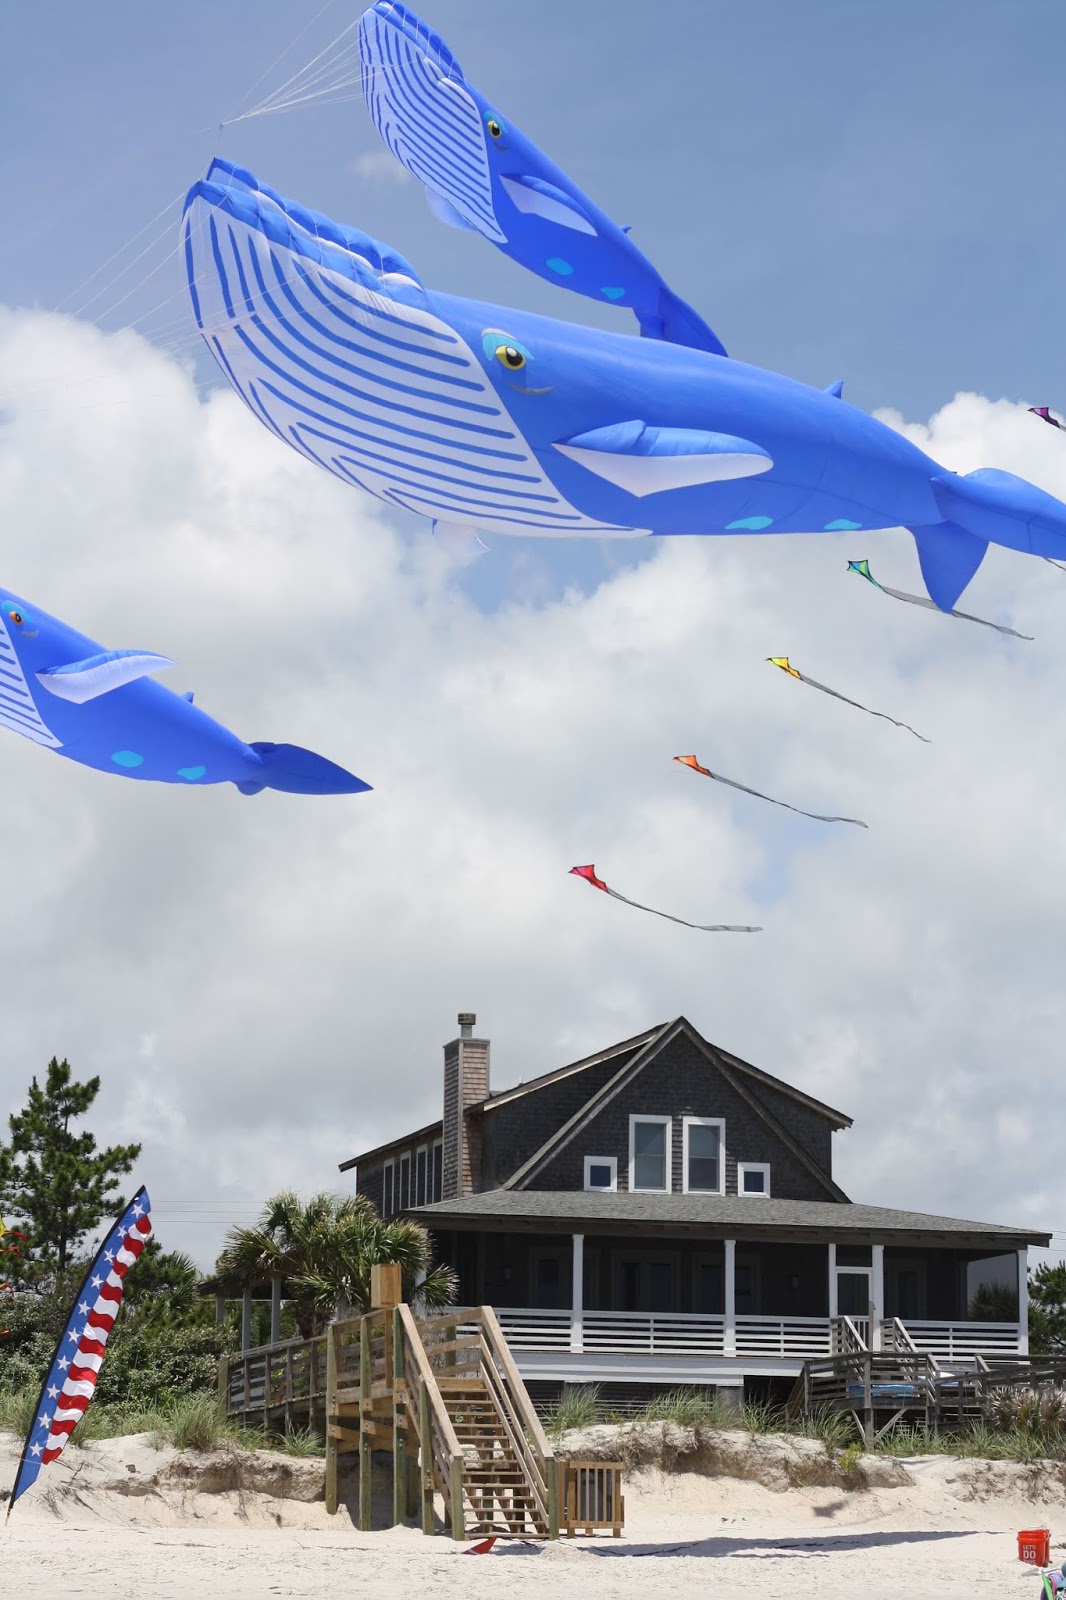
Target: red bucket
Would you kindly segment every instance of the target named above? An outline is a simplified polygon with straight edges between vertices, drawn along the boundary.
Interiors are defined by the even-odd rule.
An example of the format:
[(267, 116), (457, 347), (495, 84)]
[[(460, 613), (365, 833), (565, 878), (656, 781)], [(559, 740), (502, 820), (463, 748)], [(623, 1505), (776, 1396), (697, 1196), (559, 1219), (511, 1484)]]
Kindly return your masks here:
[(1020, 1561), (1037, 1566), (1048, 1566), (1050, 1559), (1050, 1529), (1030, 1529), (1019, 1531), (1017, 1535), (1018, 1543), (1018, 1557)]

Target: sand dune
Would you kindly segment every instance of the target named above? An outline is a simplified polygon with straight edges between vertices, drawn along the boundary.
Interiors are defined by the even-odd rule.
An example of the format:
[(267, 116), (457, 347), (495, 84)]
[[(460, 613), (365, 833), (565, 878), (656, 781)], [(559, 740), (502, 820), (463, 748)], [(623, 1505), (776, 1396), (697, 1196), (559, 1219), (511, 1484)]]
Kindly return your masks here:
[[(29, 1600), (118, 1592), (143, 1600), (254, 1600), (275, 1595), (334, 1600), (338, 1597), (499, 1596), (514, 1600), (565, 1593), (569, 1600), (610, 1600), (657, 1594), (728, 1597), (773, 1593), (799, 1600), (849, 1600), (858, 1595), (923, 1600), (955, 1595), (1039, 1596), (1037, 1573), (1016, 1560), (1016, 1529), (1037, 1524), (1053, 1529), (1053, 1560), (1066, 1557), (1066, 1476), (1057, 1464), (1035, 1467), (931, 1457), (899, 1463), (863, 1457), (844, 1483), (815, 1481), (826, 1453), (815, 1442), (757, 1439), (739, 1433), (709, 1435), (702, 1443), (682, 1428), (594, 1431), (574, 1443), (583, 1453), (623, 1452), (633, 1461), (626, 1482), (626, 1535), (494, 1550), (488, 1557), (463, 1557), (460, 1546), (406, 1527), (361, 1535), (351, 1524), (352, 1491), (337, 1518), (327, 1517), (321, 1498), (322, 1464), (260, 1452), (183, 1455), (138, 1436), (72, 1448), (16, 1506), (0, 1543), (1, 1592)], [(0, 1482), (14, 1477), (15, 1442), (0, 1436)], [(387, 1476), (383, 1471), (375, 1500), (384, 1523)]]

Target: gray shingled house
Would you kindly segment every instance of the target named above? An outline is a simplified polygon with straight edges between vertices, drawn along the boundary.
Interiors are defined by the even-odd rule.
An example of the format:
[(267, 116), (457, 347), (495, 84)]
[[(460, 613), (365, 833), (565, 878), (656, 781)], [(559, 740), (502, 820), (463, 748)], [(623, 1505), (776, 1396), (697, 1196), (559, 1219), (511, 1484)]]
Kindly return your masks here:
[(797, 1375), (805, 1359), (844, 1348), (912, 1345), (948, 1364), (1027, 1352), (1027, 1247), (1050, 1243), (1048, 1233), (853, 1203), (832, 1177), (832, 1136), (851, 1126), (849, 1117), (705, 1040), (683, 1017), (512, 1088), (490, 1092), (489, 1041), (473, 1037), (475, 1016), (459, 1014), (460, 1036), (444, 1047), (442, 1119), (341, 1163), (382, 1213), (414, 1215), (433, 1231), (439, 1256), (459, 1272), (461, 1303), (493, 1305), (528, 1385), (544, 1398), (564, 1382), (598, 1382), (620, 1399), (679, 1384), (762, 1385)]

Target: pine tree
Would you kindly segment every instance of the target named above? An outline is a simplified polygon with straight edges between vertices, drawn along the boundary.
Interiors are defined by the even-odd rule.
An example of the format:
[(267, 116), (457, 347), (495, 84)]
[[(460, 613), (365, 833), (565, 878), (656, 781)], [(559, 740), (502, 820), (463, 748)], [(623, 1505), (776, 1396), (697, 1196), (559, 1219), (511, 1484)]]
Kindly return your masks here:
[(34, 1076), (25, 1110), (9, 1117), (10, 1143), (0, 1147), (0, 1211), (17, 1218), (28, 1240), (23, 1273), (26, 1282), (63, 1271), (81, 1243), (105, 1217), (117, 1215), (121, 1209), (118, 1178), (128, 1173), (140, 1152), (140, 1145), (116, 1146), (98, 1151), (93, 1133), (73, 1130), (70, 1124), (86, 1114), (101, 1088), (99, 1075), (83, 1083), (75, 1082), (69, 1062), (51, 1059), (43, 1088)]

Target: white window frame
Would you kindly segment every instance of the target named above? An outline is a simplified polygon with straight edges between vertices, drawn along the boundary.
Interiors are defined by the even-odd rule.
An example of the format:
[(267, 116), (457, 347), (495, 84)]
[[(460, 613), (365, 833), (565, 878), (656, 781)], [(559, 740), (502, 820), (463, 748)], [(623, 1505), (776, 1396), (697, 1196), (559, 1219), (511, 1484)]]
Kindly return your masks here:
[[(426, 1197), (431, 1181), (430, 1156), (430, 1148), (427, 1144), (415, 1148), (413, 1153), (411, 1175), (412, 1205), (420, 1207), (426, 1203)], [(418, 1160), (419, 1156), (423, 1157), (423, 1191), (421, 1201), (417, 1195), (417, 1178)]]
[[(584, 1190), (590, 1193), (617, 1192), (617, 1156), (591, 1156), (585, 1155), (584, 1160)], [(611, 1173), (611, 1182), (606, 1186), (600, 1185), (592, 1186), (590, 1182), (590, 1167), (595, 1166), (607, 1166)]]
[[(427, 1195), (430, 1195), (430, 1203), (438, 1203), (443, 1197), (443, 1139), (437, 1139), (429, 1146), (429, 1152), (427, 1174)], [(440, 1159), (441, 1195), (436, 1194), (436, 1183), (434, 1175), (437, 1163), (436, 1152), (440, 1150)]]
[[(396, 1185), (398, 1178), (395, 1160), (389, 1159), (383, 1163), (382, 1172), (382, 1218), (394, 1215), (396, 1207)], [(387, 1189), (387, 1176), (390, 1172), (392, 1176), (391, 1193)], [(386, 1205), (386, 1196), (391, 1204)]]
[[(771, 1194), (771, 1167), (769, 1163), (749, 1162), (738, 1163), (737, 1170), (738, 1198), (769, 1198)], [(749, 1172), (763, 1172), (765, 1179), (765, 1188), (761, 1191), (749, 1191), (744, 1188), (744, 1175)]]
[[(687, 1116), (682, 1119), (683, 1133), (682, 1192), (725, 1196), (726, 1163), (726, 1128), (725, 1119)], [(719, 1129), (719, 1187), (714, 1191), (705, 1189), (691, 1190), (689, 1184), (689, 1131), (692, 1126), (713, 1126)]]
[[(629, 1150), (628, 1183), (630, 1192), (645, 1193), (670, 1193), (672, 1186), (672, 1134), (673, 1118), (668, 1115), (642, 1114), (631, 1114), (629, 1118)], [(637, 1123), (653, 1123), (664, 1127), (666, 1131), (665, 1138), (664, 1187), (655, 1189), (642, 1187), (637, 1189), (634, 1182), (635, 1168), (635, 1128)]]

